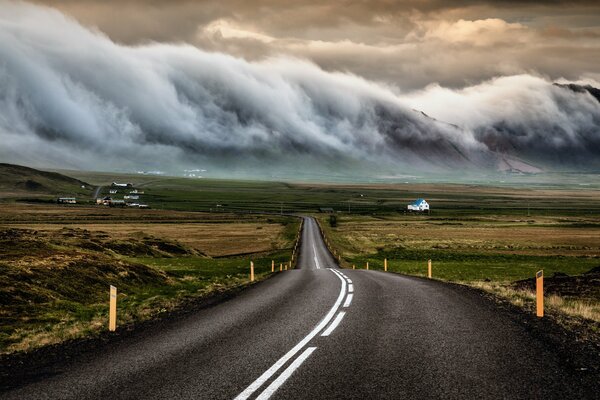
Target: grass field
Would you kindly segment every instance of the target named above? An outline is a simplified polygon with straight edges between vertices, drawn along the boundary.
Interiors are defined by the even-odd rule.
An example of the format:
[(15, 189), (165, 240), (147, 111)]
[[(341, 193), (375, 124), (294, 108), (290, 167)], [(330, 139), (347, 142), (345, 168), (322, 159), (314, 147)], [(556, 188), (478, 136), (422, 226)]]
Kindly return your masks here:
[(436, 215), (444, 216), (501, 214), (527, 216), (528, 214), (553, 216), (562, 215), (598, 215), (600, 211), (600, 175), (561, 175), (549, 180), (539, 177), (522, 182), (517, 179), (511, 184), (497, 180), (478, 184), (419, 183), (415, 182), (399, 183), (356, 184), (290, 183), (271, 181), (246, 181), (109, 174), (66, 171), (71, 175), (92, 184), (103, 186), (102, 194), (107, 194), (112, 181), (129, 182), (145, 192), (139, 199), (156, 209), (170, 209), (184, 211), (207, 211), (211, 212), (236, 211), (300, 212), (309, 213), (318, 212), (320, 207), (330, 207), (337, 211), (355, 214), (392, 213), (404, 210), (409, 202), (419, 197), (425, 197), (433, 205)]
[(116, 285), (119, 291), (119, 326), (128, 325), (151, 318), (178, 307), (190, 300), (233, 289), (249, 283), (249, 261), (254, 261), (257, 280), (270, 275), (272, 259), (276, 264), (289, 262), (300, 220), (292, 217), (195, 213), (158, 210), (134, 210), (87, 207), (65, 207), (54, 205), (26, 205), (10, 203), (0, 206), (0, 296), (3, 306), (0, 313), (3, 322), (0, 331), (0, 353), (28, 350), (69, 339), (96, 335), (106, 329), (108, 306), (108, 285)]
[[(5, 352), (28, 349), (74, 337), (96, 334), (105, 328), (107, 285), (116, 284), (120, 289), (120, 324), (151, 318), (190, 299), (233, 288), (247, 281), (248, 262), (254, 259), (260, 278), (269, 273), (272, 258), (277, 263), (288, 261), (298, 226), (298, 219), (279, 214), (292, 212), (318, 216), (334, 248), (343, 255), (343, 265), (380, 269), (386, 257), (391, 271), (425, 276), (428, 258), (433, 260), (434, 278), (464, 283), (507, 296), (520, 305), (532, 305), (532, 291), (514, 282), (531, 277), (541, 268), (549, 278), (557, 272), (576, 277), (548, 298), (553, 307), (574, 315), (600, 320), (600, 293), (585, 282), (596, 282), (581, 274), (600, 265), (600, 177), (571, 174), (516, 178), (510, 183), (494, 181), (477, 184), (453, 184), (428, 182), (356, 184), (293, 183), (181, 178), (82, 172), (65, 172), (81, 181), (31, 172), (22, 180), (9, 168), (11, 180), (0, 188), (0, 267), (2, 310), (0, 345)], [(138, 202), (149, 204), (152, 209), (114, 208), (93, 205), (92, 189), (80, 190), (79, 181), (102, 187), (99, 195), (106, 195), (112, 181), (129, 182), (144, 193)], [(406, 204), (418, 197), (425, 197), (432, 206), (431, 216), (405, 214)], [(80, 203), (76, 205), (49, 204), (57, 193), (47, 189), (54, 185), (62, 191), (74, 190)], [(317, 213), (320, 207), (334, 208), (338, 226), (328, 226), (329, 215)], [(118, 199), (132, 189), (119, 189)]]
[[(427, 260), (432, 259), (433, 278), (468, 284), (508, 296), (520, 305), (527, 304), (531, 306), (534, 298), (530, 287), (514, 284), (518, 280), (532, 279), (540, 269), (551, 280), (553, 276), (566, 274), (574, 277), (569, 280), (561, 277), (563, 288), (556, 288), (552, 302), (557, 308), (573, 314), (600, 321), (600, 289), (597, 285), (596, 275), (581, 275), (600, 266), (600, 219), (599, 215), (561, 216), (531, 216), (527, 218), (502, 214), (498, 215), (441, 217), (435, 214), (430, 216), (405, 215), (351, 216), (337, 216), (337, 226), (331, 228), (326, 217), (321, 217), (321, 223), (335, 250), (342, 255), (345, 267), (365, 268), (367, 261), (370, 269), (383, 270), (384, 259), (388, 260), (388, 271), (427, 277)], [(577, 278), (586, 276), (590, 279)]]

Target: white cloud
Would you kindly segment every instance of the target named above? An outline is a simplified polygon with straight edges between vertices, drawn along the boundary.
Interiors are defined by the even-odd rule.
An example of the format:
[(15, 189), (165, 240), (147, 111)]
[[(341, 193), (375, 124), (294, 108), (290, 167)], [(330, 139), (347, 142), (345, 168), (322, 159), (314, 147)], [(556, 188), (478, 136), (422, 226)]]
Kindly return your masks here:
[[(366, 166), (385, 168), (442, 168), (447, 166), (475, 168), (493, 167), (494, 155), (488, 151), (491, 141), (505, 143), (515, 154), (553, 164), (555, 152), (566, 155), (557, 164), (580, 162), (571, 154), (598, 160), (600, 108), (592, 97), (555, 87), (547, 79), (525, 75), (499, 78), (457, 91), (437, 86), (404, 96), (387, 85), (377, 84), (352, 74), (327, 72), (310, 62), (281, 56), (253, 62), (220, 53), (202, 51), (190, 45), (155, 44), (132, 47), (117, 44), (98, 32), (88, 30), (52, 9), (4, 1), (0, 9), (0, 156), (3, 160), (38, 159), (55, 165), (66, 161), (88, 169), (108, 165), (112, 168), (162, 169), (208, 163), (225, 168), (260, 166), (267, 171), (273, 164), (293, 170), (304, 169), (337, 168), (346, 172)], [(227, 34), (238, 39), (257, 41), (253, 35), (230, 26)], [(435, 121), (412, 109), (423, 110), (442, 121)], [(458, 123), (462, 129), (443, 122)], [(351, 49), (356, 45), (341, 43)]]

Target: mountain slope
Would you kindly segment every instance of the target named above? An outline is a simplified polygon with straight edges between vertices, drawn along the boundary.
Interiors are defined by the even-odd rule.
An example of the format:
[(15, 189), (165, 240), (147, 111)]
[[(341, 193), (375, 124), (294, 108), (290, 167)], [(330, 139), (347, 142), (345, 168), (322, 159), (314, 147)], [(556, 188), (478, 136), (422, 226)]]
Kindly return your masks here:
[(36, 197), (61, 196), (89, 196), (92, 191), (92, 186), (80, 180), (57, 173), (39, 170), (19, 165), (0, 163), (0, 195), (3, 197), (19, 197), (23, 196)]

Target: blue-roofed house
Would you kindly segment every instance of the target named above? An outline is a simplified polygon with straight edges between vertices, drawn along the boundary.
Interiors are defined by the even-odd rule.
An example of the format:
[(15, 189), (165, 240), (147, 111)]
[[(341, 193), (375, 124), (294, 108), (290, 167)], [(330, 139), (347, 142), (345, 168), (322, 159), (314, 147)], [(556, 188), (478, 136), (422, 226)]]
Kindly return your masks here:
[(429, 211), (429, 205), (424, 198), (420, 198), (408, 205), (408, 210), (411, 211), (418, 211), (422, 212), (425, 211)]

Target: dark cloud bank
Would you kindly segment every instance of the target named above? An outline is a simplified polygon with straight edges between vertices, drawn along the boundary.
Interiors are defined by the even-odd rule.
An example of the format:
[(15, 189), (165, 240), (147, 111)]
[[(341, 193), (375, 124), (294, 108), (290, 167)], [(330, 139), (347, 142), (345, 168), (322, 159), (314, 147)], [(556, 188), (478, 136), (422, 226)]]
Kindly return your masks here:
[(525, 170), (592, 170), (600, 168), (600, 103), (588, 90), (554, 85), (540, 76), (523, 75), (498, 78), (459, 91), (433, 86), (416, 93), (402, 93), (348, 74), (326, 72), (311, 63), (289, 58), (275, 58), (253, 64), (224, 54), (204, 52), (192, 46), (155, 44), (136, 47), (119, 46), (100, 33), (91, 31), (52, 9), (18, 3), (1, 3), (0, 18), (0, 157), (3, 162), (100, 170), (153, 169), (176, 172), (184, 168), (201, 167), (222, 171), (244, 171), (248, 175), (259, 176), (277, 171), (282, 174), (302, 176), (334, 171), (342, 174), (399, 173), (459, 171), (491, 171), (510, 168)]

